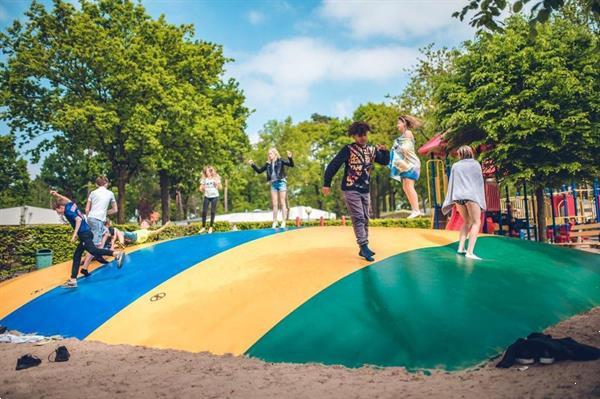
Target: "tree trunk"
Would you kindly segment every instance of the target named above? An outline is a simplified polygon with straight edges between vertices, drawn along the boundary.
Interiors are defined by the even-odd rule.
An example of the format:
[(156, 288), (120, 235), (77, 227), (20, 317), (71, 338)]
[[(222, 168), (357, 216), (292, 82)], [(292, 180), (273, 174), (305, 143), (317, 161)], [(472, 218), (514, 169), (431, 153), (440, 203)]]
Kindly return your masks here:
[(169, 177), (165, 170), (160, 170), (159, 175), (161, 196), (161, 200), (162, 222), (163, 224), (167, 223), (170, 219), (169, 215), (170, 211), (169, 206)]
[(538, 224), (537, 222), (538, 236), (538, 240), (542, 242), (546, 242), (546, 232), (547, 228), (546, 223), (545, 204), (544, 197), (545, 199), (544, 190), (543, 186), (538, 186), (535, 190), (535, 194), (537, 205), (537, 216)]
[(125, 224), (125, 214), (126, 194), (126, 190), (127, 176), (125, 172), (120, 169), (117, 174), (117, 184), (118, 194), (117, 205), (118, 209), (117, 218), (119, 224)]
[(323, 209), (323, 197), (321, 194), (321, 186), (320, 186), (317, 184), (315, 184), (315, 193), (317, 197), (317, 204), (319, 207), (319, 209)]
[(228, 179), (224, 179), (224, 213), (228, 213)]

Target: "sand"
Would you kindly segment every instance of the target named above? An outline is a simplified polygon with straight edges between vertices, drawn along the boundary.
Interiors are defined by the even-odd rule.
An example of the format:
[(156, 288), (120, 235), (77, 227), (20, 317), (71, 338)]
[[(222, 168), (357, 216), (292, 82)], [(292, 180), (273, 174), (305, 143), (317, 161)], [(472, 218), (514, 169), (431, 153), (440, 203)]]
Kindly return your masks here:
[[(452, 373), (432, 371), (431, 375), (409, 373), (401, 368), (367, 368), (353, 369), (337, 366), (290, 364), (274, 364), (248, 358), (145, 348), (122, 345), (112, 346), (100, 343), (69, 339), (40, 346), (25, 344), (0, 344), (0, 399), (37, 398), (242, 398), (541, 398), (600, 398), (600, 360), (589, 362), (561, 362), (545, 366), (534, 365), (523, 371), (518, 370), (517, 365), (509, 369), (495, 369), (496, 359), (473, 369)], [(545, 331), (557, 337), (570, 336), (583, 343), (600, 347), (600, 306), (589, 312), (575, 316)], [(25, 353), (32, 353), (43, 359), (41, 366), (21, 371), (15, 371), (16, 358)], [(65, 344), (73, 356), (67, 363), (49, 363), (46, 358), (58, 344)]]

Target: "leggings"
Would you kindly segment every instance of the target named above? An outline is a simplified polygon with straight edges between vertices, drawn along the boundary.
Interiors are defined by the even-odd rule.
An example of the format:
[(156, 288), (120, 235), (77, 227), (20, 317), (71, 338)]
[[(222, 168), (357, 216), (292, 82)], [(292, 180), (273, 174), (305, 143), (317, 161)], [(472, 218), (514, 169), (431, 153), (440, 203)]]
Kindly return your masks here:
[(218, 202), (219, 197), (209, 198), (205, 197), (204, 200), (203, 204), (202, 217), (202, 226), (206, 228), (206, 223), (207, 213), (209, 204), (210, 202), (211, 210), (211, 214), (210, 227), (213, 227), (216, 213), (216, 206)]
[(71, 278), (77, 278), (79, 271), (80, 264), (82, 255), (84, 250), (88, 252), (95, 257), (108, 256), (113, 256), (113, 251), (109, 249), (105, 249), (99, 248), (94, 245), (93, 239), (93, 235), (90, 231), (86, 231), (78, 234), (79, 241), (80, 241), (74, 253), (73, 258), (72, 270), (71, 274)]

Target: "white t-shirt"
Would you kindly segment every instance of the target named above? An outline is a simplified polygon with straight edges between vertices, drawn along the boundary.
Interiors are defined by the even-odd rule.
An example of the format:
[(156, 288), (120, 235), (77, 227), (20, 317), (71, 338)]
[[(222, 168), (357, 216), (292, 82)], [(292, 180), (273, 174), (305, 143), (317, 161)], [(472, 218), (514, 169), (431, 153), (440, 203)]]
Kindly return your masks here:
[(205, 197), (210, 198), (214, 198), (219, 197), (218, 184), (220, 183), (220, 179), (216, 178), (204, 178), (201, 180), (201, 184), (204, 185), (204, 193)]
[(108, 207), (109, 208), (112, 202), (116, 202), (115, 197), (113, 192), (102, 186), (91, 192), (89, 196), (89, 200), (91, 203), (90, 211), (87, 217), (94, 218), (100, 220), (104, 222), (106, 220)]

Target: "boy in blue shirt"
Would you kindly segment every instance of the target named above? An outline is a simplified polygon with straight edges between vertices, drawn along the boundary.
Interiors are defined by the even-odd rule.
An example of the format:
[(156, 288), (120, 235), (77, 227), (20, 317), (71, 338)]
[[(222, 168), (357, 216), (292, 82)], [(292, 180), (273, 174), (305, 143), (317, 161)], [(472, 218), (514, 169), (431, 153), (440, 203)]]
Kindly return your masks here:
[[(58, 214), (64, 216), (74, 229), (71, 241), (75, 242), (79, 238), (79, 243), (74, 253), (72, 267), (71, 278), (62, 286), (66, 288), (77, 288), (77, 277), (83, 252), (86, 251), (95, 257), (108, 256), (114, 256), (117, 261), (118, 268), (122, 266), (123, 252), (99, 248), (94, 244), (92, 232), (83, 215), (75, 203), (68, 198), (59, 194), (55, 191), (50, 191), (50, 193), (56, 200), (53, 207)], [(90, 273), (86, 269), (82, 269), (82, 273), (86, 276)]]

